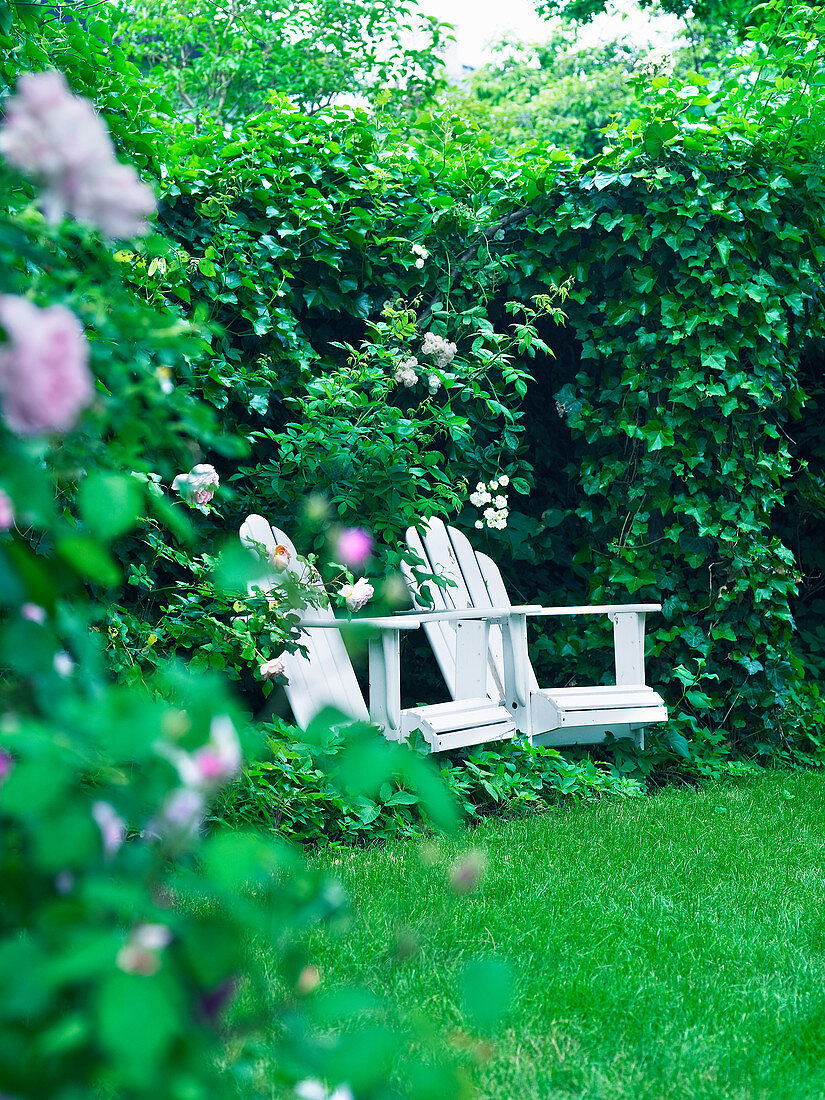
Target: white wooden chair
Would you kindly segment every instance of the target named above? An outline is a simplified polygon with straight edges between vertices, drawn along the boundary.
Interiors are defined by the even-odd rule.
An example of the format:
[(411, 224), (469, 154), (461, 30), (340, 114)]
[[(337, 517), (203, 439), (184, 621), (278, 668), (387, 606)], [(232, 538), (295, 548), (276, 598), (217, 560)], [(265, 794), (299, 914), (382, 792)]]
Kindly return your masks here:
[[(470, 658), (476, 664), (478, 658), (462, 645), (466, 624), (472, 623), (472, 636), (485, 644), (492, 624), (498, 624), (503, 676), (508, 684), (515, 675), (514, 641), (510, 628), (512, 612), (524, 612), (533, 608), (500, 609), (489, 606), (479, 609), (446, 609), (418, 614), (337, 620), (330, 606), (308, 610), (302, 615), (300, 641), (307, 653), (283, 654), (287, 680), (286, 693), (296, 723), (303, 728), (320, 712), (328, 706), (354, 719), (379, 724), (388, 740), (405, 740), (414, 730), (420, 730), (434, 752), (514, 737), (517, 723), (500, 699), (490, 700), (484, 692), (447, 702), (402, 710), (400, 703), (400, 633), (434, 621), (455, 623), (453, 665), (461, 670)], [(260, 554), (261, 574), (248, 585), (250, 593), (269, 593), (283, 584), (283, 575), (272, 566), (271, 555), (279, 543), (290, 553), (289, 570), (299, 577), (304, 572), (290, 538), (260, 515), (250, 515), (239, 529), (242, 543)], [(341, 634), (349, 630), (369, 632), (369, 706), (366, 704)], [(315, 584), (323, 591), (320, 577)]]
[[(517, 729), (536, 743), (546, 745), (588, 744), (603, 741), (609, 732), (618, 737), (631, 736), (642, 746), (644, 726), (668, 720), (663, 698), (645, 684), (644, 657), (645, 613), (662, 610), (659, 603), (526, 609), (514, 607), (508, 625), (508, 645), (514, 646), (514, 673), (505, 679), (504, 643), (500, 631), (495, 627), (482, 637), (473, 621), (462, 622), (463, 664), (456, 664), (456, 632), (451, 620), (433, 620), (423, 624), (451, 696), (456, 700), (470, 694), (504, 702), (516, 721)], [(416, 608), (433, 607), (440, 610), (508, 608), (510, 601), (498, 567), (487, 555), (476, 552), (464, 534), (433, 517), (426, 522), (423, 535), (413, 526), (407, 532), (407, 543), (424, 563), (418, 569), (455, 582), (448, 588), (420, 584), (409, 564), (403, 568)], [(528, 656), (526, 618), (590, 615), (607, 614), (614, 626), (615, 686), (540, 688)], [(475, 645), (466, 645), (475, 633)]]

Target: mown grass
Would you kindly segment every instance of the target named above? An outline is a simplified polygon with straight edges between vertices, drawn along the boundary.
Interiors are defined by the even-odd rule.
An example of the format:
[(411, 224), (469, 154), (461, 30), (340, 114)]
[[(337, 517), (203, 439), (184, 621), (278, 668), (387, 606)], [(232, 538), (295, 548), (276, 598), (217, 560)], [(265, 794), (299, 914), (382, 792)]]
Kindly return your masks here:
[[(412, 840), (366, 850), (322, 853), (316, 860), (337, 873), (352, 898), (353, 921), (344, 937), (316, 933), (311, 944), (325, 990), (358, 982), (385, 997), (403, 1013), (424, 1008), (451, 1043), (474, 1030), (461, 1011), (457, 989), (467, 961), (494, 955), (510, 961), (516, 997), (477, 1068), (480, 1096), (487, 1098), (634, 1098), (737, 1098), (820, 1098), (825, 1096), (825, 776), (809, 773), (774, 773), (730, 785), (668, 790), (646, 800), (572, 806), (523, 820), (487, 820), (472, 832), (432, 847)], [(449, 888), (448, 866), (470, 846), (486, 851), (488, 868), (476, 891), (463, 897)]]

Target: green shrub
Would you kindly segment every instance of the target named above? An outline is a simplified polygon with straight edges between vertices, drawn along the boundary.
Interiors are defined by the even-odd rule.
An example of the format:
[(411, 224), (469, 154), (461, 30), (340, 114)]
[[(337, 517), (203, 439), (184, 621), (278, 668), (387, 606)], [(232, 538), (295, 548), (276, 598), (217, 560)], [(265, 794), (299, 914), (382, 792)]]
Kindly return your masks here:
[[(431, 830), (427, 817), (422, 815), (422, 793), (409, 785), (408, 776), (420, 760), (429, 755), (429, 747), (422, 743), (397, 759), (408, 767), (370, 790), (355, 790), (340, 762), (370, 735), (359, 728), (326, 728), (307, 735), (289, 725), (278, 723), (264, 726), (269, 756), (250, 765), (239, 779), (225, 790), (216, 811), (217, 818), (239, 828), (253, 826), (266, 832), (321, 846), (367, 843), (392, 837), (418, 835)], [(456, 754), (440, 760), (440, 778), (471, 821), (487, 814), (515, 815), (541, 812), (562, 802), (610, 797), (640, 797), (646, 790), (642, 780), (622, 774), (608, 764), (599, 765), (591, 759), (569, 761), (556, 750), (519, 742), (492, 749), (480, 746), (463, 755)]]

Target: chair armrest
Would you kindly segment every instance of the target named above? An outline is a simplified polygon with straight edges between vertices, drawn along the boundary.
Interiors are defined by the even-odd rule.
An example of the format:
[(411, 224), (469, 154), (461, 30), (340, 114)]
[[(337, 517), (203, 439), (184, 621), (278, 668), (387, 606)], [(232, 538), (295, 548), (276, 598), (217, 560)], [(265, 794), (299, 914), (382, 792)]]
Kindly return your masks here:
[(571, 616), (593, 614), (631, 613), (644, 613), (661, 611), (662, 604), (652, 604), (604, 605), (557, 607), (542, 607), (537, 610), (526, 610), (525, 613), (533, 617), (542, 617)]
[(402, 621), (394, 617), (386, 616), (385, 617), (363, 618), (326, 618), (320, 619), (302, 618), (298, 624), (301, 629), (330, 629), (345, 630), (359, 628), (396, 631), (418, 629), (421, 623), (410, 618)]
[(445, 609), (430, 611), (410, 611), (400, 612), (395, 615), (371, 618), (366, 617), (321, 619), (303, 618), (300, 623), (301, 628), (324, 629), (347, 629), (360, 627), (383, 630), (415, 629), (429, 622), (442, 621), (489, 620), (497, 622), (505, 620), (512, 614), (538, 613), (541, 609), (538, 604), (512, 607), (451, 609)]
[(536, 617), (591, 614), (607, 614), (613, 624), (614, 660), (617, 686), (645, 684), (644, 654), (645, 620), (647, 612), (661, 611), (661, 604), (628, 604), (624, 605), (606, 605), (560, 608), (542, 608)]

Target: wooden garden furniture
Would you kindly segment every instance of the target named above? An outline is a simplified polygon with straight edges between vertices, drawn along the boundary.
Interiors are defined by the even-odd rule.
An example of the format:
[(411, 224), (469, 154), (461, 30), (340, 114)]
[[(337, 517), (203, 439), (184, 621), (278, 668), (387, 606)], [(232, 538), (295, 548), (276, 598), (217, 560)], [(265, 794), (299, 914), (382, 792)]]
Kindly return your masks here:
[[(329, 707), (353, 719), (378, 724), (388, 739), (402, 740), (418, 729), (435, 752), (514, 737), (518, 724), (501, 698), (491, 699), (482, 691), (439, 704), (402, 709), (400, 701), (400, 633), (436, 622), (453, 624), (453, 666), (461, 673), (467, 663), (477, 664), (477, 656), (464, 646), (464, 631), (471, 626), (471, 642), (483, 645), (492, 627), (497, 627), (505, 684), (515, 677), (515, 653), (510, 624), (533, 607), (444, 608), (412, 614), (347, 619), (335, 617), (329, 604), (302, 613), (300, 642), (306, 652), (284, 653), (285, 691), (296, 723), (304, 729), (319, 712)], [(242, 543), (257, 552), (262, 572), (249, 583), (249, 592), (270, 593), (283, 585), (284, 574), (274, 568), (274, 551), (280, 543), (289, 553), (288, 570), (298, 578), (306, 568), (299, 565), (295, 548), (288, 536), (259, 515), (250, 515), (239, 529)], [(342, 636), (347, 631), (368, 633), (369, 654), (369, 705), (366, 704)], [(317, 575), (314, 584), (321, 594), (324, 586)]]
[[(632, 736), (638, 745), (643, 745), (643, 727), (668, 720), (663, 698), (645, 683), (644, 640), (645, 614), (661, 610), (660, 604), (616, 605), (509, 609), (506, 645), (514, 650), (511, 656), (505, 657), (505, 640), (497, 624), (483, 632), (474, 620), (461, 621), (462, 642), (458, 645), (452, 620), (435, 618), (422, 623), (450, 693), (455, 700), (484, 697), (504, 704), (521, 732), (540, 745), (567, 745), (601, 742), (610, 733), (617, 737)], [(408, 545), (420, 559), (421, 566), (403, 568), (416, 608), (441, 610), (506, 609), (511, 604), (498, 567), (490, 557), (476, 551), (463, 533), (437, 519), (429, 519), (421, 532), (413, 526), (407, 532)], [(613, 625), (615, 684), (540, 688), (528, 656), (526, 619), (607, 614)], [(415, 572), (426, 572), (453, 582), (446, 588), (419, 582)], [(513, 663), (513, 672), (505, 677), (507, 662)]]

